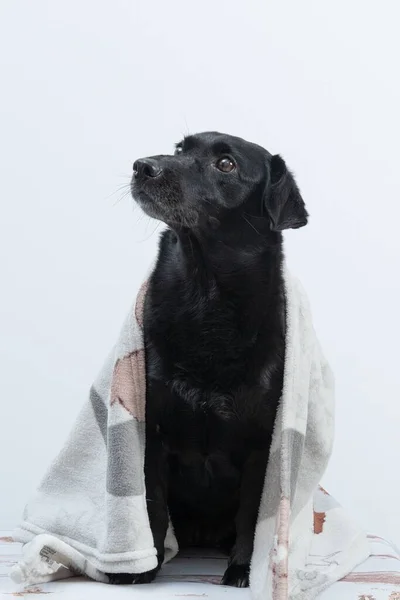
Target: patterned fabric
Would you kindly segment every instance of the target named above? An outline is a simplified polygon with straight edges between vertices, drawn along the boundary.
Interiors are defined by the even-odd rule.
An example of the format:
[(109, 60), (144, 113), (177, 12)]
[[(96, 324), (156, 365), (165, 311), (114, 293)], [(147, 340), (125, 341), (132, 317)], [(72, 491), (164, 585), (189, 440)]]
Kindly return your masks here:
[[(207, 600), (235, 600), (251, 600), (250, 590), (229, 588), (219, 585), (226, 566), (226, 557), (211, 551), (203, 551), (191, 552), (182, 552), (165, 566), (158, 576), (157, 582), (161, 584), (152, 586), (146, 590), (146, 597), (150, 600), (170, 600), (174, 598), (207, 598)], [(321, 593), (317, 600), (400, 600), (400, 557), (393, 547), (386, 541), (376, 536), (368, 536), (371, 556), (350, 574)], [(85, 598), (85, 600), (115, 599), (133, 592), (111, 586), (104, 586), (100, 589), (98, 583), (83, 578), (76, 578), (72, 586), (65, 580), (24, 587), (15, 583), (8, 578), (9, 571), (21, 558), (20, 544), (14, 542), (9, 531), (0, 532), (0, 598), (27, 597), (31, 595), (51, 595), (52, 600), (56, 600), (58, 595), (64, 600)]]
[[(14, 537), (25, 544), (23, 558), (12, 572), (14, 580), (37, 583), (82, 572), (99, 581), (108, 581), (105, 572), (142, 572), (156, 567), (156, 554), (146, 508), (144, 475), (145, 425), (145, 360), (142, 328), (144, 300), (147, 288), (144, 284), (122, 329), (119, 339), (90, 391), (89, 398), (68, 441), (39, 488), (37, 496), (26, 507), (23, 521)], [(257, 600), (311, 600), (331, 584), (347, 575), (371, 553), (366, 535), (349, 520), (340, 506), (318, 486), (331, 452), (333, 436), (333, 377), (316, 338), (307, 299), (299, 283), (285, 271), (286, 306), (286, 348), (283, 392), (277, 415), (256, 530), (250, 578), (251, 595)], [(165, 542), (167, 562), (177, 553), (177, 544), (170, 524)]]

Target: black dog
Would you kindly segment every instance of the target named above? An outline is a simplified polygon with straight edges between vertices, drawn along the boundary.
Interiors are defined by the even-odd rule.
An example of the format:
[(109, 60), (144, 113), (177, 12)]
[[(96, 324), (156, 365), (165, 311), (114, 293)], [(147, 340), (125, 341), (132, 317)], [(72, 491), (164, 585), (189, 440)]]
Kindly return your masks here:
[(285, 303), (282, 272), (282, 229), (303, 227), (307, 222), (307, 212), (294, 179), (280, 156), (272, 156), (262, 148), (239, 138), (212, 132), (186, 137), (176, 148), (175, 156), (158, 156), (135, 161), (132, 183), (132, 195), (147, 214), (166, 223), (169, 229), (162, 235), (157, 263), (151, 278), (145, 306), (144, 328), (147, 369), (147, 397), (145, 474), (149, 518), (158, 555), (158, 569), (138, 575), (111, 575), (114, 583), (145, 583), (153, 580), (164, 559), (164, 541), (170, 514), (179, 546), (209, 546), (222, 548), (231, 554), (222, 584), (240, 587), (248, 586), (254, 534), (275, 416), (282, 389), (285, 342)]

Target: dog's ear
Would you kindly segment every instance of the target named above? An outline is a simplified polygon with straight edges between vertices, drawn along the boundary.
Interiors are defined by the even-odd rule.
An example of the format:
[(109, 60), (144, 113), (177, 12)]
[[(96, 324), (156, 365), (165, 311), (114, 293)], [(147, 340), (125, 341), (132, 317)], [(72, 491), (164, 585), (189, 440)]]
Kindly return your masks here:
[(279, 155), (271, 156), (270, 164), (271, 180), (271, 186), (266, 201), (266, 206), (271, 222), (271, 229), (274, 231), (280, 231), (291, 228), (294, 229), (299, 228), (307, 224), (308, 216), (305, 205), (293, 176), (287, 168), (285, 162)]

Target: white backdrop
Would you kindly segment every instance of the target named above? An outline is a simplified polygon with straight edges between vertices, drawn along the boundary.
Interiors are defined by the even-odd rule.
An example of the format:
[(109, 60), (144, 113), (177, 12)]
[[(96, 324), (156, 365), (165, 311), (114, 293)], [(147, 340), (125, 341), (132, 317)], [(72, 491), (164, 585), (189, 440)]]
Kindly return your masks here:
[(67, 0), (2, 0), (0, 7), (0, 150), (1, 338), (0, 528), (15, 525), (25, 502), (70, 429), (91, 382), (115, 338), (136, 289), (154, 255), (159, 229), (136, 209), (128, 197), (115, 204), (118, 188), (128, 181), (133, 160), (139, 156), (170, 151), (182, 133), (214, 129), (240, 135), (283, 154), (296, 175), (311, 215), (309, 227), (286, 235), (288, 261), (308, 289), (321, 342), (335, 370), (337, 381), (337, 426), (335, 451), (324, 484), (367, 528), (400, 542), (399, 426), (400, 422), (399, 306), (400, 134), (399, 122), (400, 88), (398, 72), (400, 45), (397, 29), (400, 9), (396, 0), (331, 0), (189, 1)]

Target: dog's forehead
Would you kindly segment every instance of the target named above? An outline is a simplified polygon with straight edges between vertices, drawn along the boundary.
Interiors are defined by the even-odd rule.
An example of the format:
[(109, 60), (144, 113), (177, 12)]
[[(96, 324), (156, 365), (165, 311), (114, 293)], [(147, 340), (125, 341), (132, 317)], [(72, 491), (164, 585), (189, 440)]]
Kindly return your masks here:
[(235, 136), (218, 132), (204, 132), (186, 136), (181, 143), (185, 151), (195, 150), (208, 151), (217, 153), (228, 152), (239, 152), (242, 154), (262, 158), (269, 157), (272, 155), (265, 149), (258, 145)]

